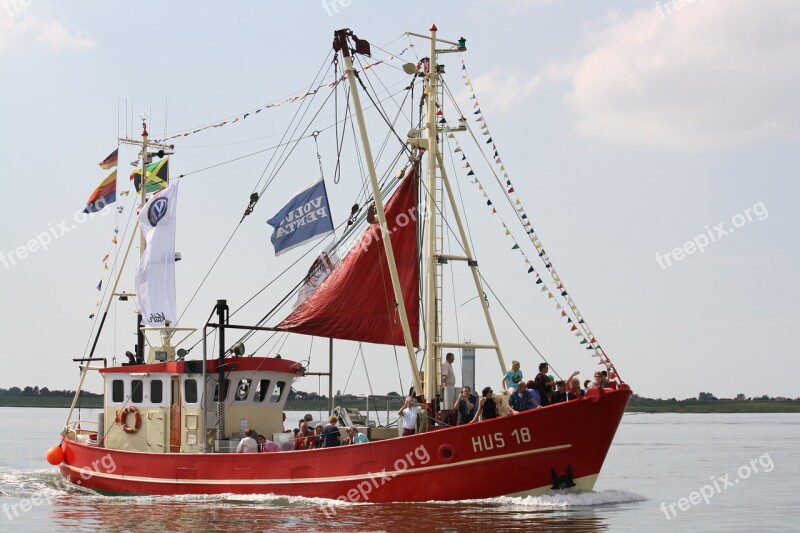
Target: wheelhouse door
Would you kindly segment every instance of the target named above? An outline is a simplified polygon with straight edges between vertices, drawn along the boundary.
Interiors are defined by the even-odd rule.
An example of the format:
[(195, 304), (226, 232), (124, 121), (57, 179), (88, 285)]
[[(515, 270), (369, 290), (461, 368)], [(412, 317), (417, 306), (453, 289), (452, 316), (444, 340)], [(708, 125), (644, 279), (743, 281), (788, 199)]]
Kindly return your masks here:
[(170, 388), (170, 452), (179, 453), (181, 448), (181, 407), (180, 380), (180, 376), (172, 376)]

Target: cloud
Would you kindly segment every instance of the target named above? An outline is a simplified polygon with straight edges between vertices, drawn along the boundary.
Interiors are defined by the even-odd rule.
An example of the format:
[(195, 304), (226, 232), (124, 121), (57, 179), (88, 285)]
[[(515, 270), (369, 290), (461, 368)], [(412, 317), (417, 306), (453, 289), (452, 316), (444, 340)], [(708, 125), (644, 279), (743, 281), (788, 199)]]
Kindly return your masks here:
[(566, 99), (577, 115), (577, 129), (581, 134), (624, 144), (641, 144), (690, 151), (732, 146), (747, 143), (796, 137), (800, 132), (800, 106), (796, 97), (800, 92), (800, 4), (789, 0), (776, 0), (756, 3), (745, 0), (707, 1), (682, 2), (680, 11), (669, 1), (657, 2), (655, 8), (625, 16), (611, 11), (597, 27), (589, 27), (591, 50), (572, 66), (571, 89)]
[(21, 3), (15, 4), (4, 4), (5, 8), (0, 14), (0, 52), (9, 49), (38, 45), (50, 52), (55, 53), (68, 49), (86, 50), (94, 47), (94, 40), (77, 34), (59, 22), (50, 20), (44, 20), (22, 9), (11, 7), (16, 5), (25, 6)]
[[(531, 75), (518, 70), (511, 70), (499, 67), (486, 74), (470, 79), (476, 95), (479, 99), (480, 105), (484, 105), (494, 112), (503, 113), (511, 110), (521, 101), (530, 95), (540, 84), (542, 77), (538, 75)], [(467, 92), (461, 94), (462, 110), (472, 109), (472, 104), (464, 105), (465, 102), (469, 102)]]

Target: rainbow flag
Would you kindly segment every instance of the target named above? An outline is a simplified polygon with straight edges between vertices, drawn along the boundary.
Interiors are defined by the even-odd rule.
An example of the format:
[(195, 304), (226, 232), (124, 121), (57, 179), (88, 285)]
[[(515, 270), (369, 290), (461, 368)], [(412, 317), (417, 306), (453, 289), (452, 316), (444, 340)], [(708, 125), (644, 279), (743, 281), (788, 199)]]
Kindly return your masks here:
[(87, 201), (87, 205), (83, 211), (85, 213), (92, 213), (101, 211), (106, 206), (116, 201), (116, 185), (117, 171), (115, 170), (100, 183), (92, 193)]

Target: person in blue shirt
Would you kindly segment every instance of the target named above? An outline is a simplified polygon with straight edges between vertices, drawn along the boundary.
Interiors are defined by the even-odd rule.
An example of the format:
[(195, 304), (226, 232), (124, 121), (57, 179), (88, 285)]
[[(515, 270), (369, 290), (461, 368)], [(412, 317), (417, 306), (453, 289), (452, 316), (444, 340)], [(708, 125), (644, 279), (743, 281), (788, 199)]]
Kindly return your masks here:
[(511, 389), (515, 390), (520, 382), (522, 382), (523, 378), (523, 374), (520, 370), (520, 365), (519, 361), (512, 361), (510, 370), (506, 373), (504, 377), (501, 385), (503, 390)]
[(532, 391), (529, 391), (525, 382), (521, 381), (514, 392), (509, 396), (509, 404), (514, 411), (521, 412), (529, 410), (534, 408), (541, 407), (541, 403), (540, 399), (537, 400), (532, 393)]
[(368, 438), (365, 434), (359, 432), (355, 427), (352, 426), (348, 428), (348, 435), (350, 439), (350, 444), (358, 444), (370, 442)]

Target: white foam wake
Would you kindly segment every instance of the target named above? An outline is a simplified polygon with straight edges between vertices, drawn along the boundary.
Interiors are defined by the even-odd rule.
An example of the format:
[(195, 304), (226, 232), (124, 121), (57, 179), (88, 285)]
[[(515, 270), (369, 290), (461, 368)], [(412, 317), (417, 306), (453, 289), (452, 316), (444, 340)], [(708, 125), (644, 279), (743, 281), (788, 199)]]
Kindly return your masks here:
[(596, 492), (556, 493), (537, 496), (515, 497), (504, 496), (486, 499), (464, 500), (451, 503), (485, 504), (503, 506), (516, 506), (546, 509), (556, 509), (582, 507), (593, 507), (643, 501), (645, 497), (632, 492), (619, 490), (608, 490)]

